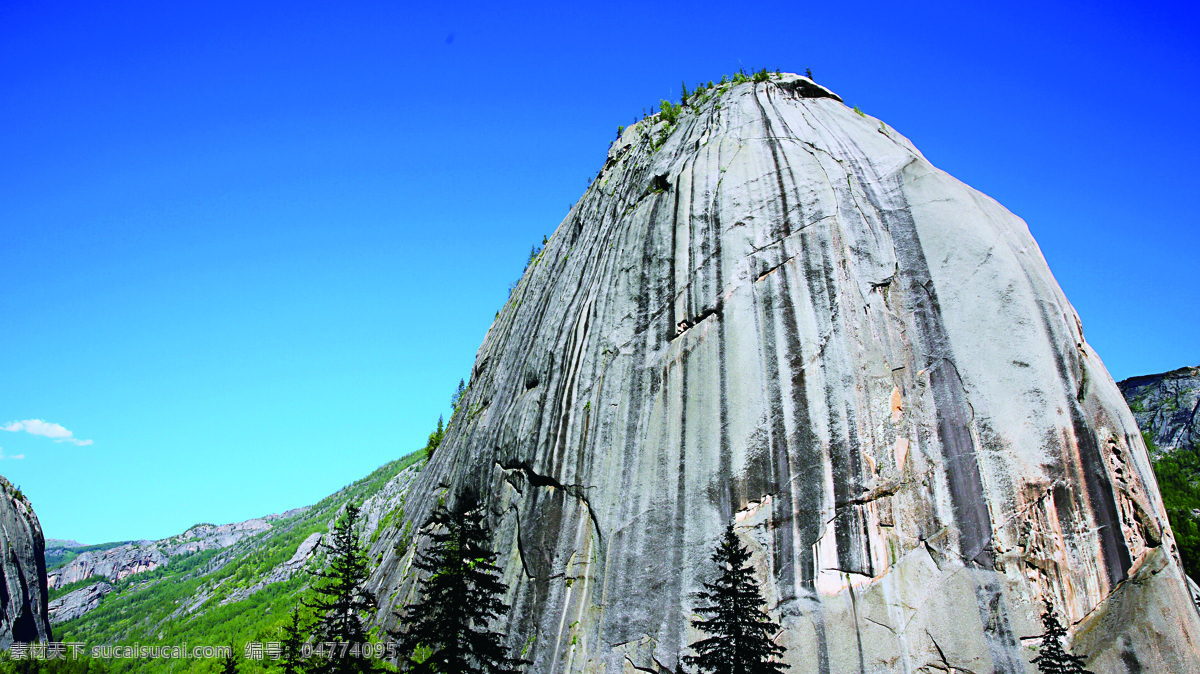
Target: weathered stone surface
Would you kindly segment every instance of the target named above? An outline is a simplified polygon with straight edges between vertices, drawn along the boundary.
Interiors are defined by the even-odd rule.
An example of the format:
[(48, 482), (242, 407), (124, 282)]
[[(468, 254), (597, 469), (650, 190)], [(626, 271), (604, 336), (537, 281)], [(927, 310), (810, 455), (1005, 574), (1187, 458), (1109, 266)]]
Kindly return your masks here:
[(25, 642), (46, 641), (52, 637), (47, 613), (48, 592), (44, 554), (45, 542), (41, 526), (28, 500), (4, 478), (0, 476), (0, 651), (15, 641)]
[(1127, 400), (1140, 429), (1151, 436), (1154, 443), (1160, 450), (1169, 451), (1182, 448), (1200, 447), (1200, 367), (1186, 367), (1166, 373), (1134, 377), (1117, 384)]
[(105, 595), (113, 591), (113, 587), (106, 582), (98, 582), (89, 586), (72, 591), (50, 602), (48, 610), (50, 624), (59, 624), (80, 617), (98, 606)]
[[(936, 169), (899, 133), (788, 75), (779, 81), (733, 85), (683, 115), (672, 129), (655, 116), (627, 129), (609, 150), (608, 161), (516, 288), (479, 349), (469, 388), (438, 452), (411, 488), (406, 515), (415, 528), (439, 498), (476, 490), (489, 508), (514, 607), (501, 626), (538, 672), (672, 671), (698, 635), (689, 625), (696, 590), (715, 575), (708, 558), (727, 521), (753, 546), (770, 613), (783, 624), (790, 672), (1033, 671), (1028, 637), (1037, 634), (1041, 598), (1048, 597), (1082, 630), (1095, 662), (1136, 670), (1170, 662), (1177, 672), (1197, 669), (1200, 622), (1171, 551), (1174, 545), (1141, 436), (1120, 392), (1083, 336), (1079, 319), (1053, 278), (1025, 223), (989, 198)], [(371, 548), (383, 561), (373, 578), (383, 615), (414, 596), (413, 550), (392, 534)], [(1145, 610), (1164, 611), (1171, 629), (1144, 617)]]
[(95, 576), (113, 580), (118, 580), (140, 572), (149, 571), (169, 562), (171, 557), (213, 549), (228, 548), (243, 539), (270, 529), (272, 520), (289, 515), (292, 511), (279, 515), (273, 515), (225, 525), (201, 524), (192, 527), (182, 534), (157, 541), (142, 541), (99, 551), (84, 552), (63, 566), (49, 572), (48, 583), (50, 588), (57, 588)]

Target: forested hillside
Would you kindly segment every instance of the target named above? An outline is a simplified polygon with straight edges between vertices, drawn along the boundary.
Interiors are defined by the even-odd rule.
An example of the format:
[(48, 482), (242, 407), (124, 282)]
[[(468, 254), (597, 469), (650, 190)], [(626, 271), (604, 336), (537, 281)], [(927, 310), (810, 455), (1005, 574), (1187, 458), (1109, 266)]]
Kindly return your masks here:
[[(315, 545), (318, 535), (325, 535), (349, 503), (362, 508), (362, 543), (369, 543), (400, 522), (408, 486), (423, 464), (424, 450), (382, 466), (373, 473), (312, 506), (273, 521), (269, 529), (246, 538), (225, 549), (213, 549), (174, 557), (164, 566), (109, 583), (114, 587), (98, 606), (81, 617), (54, 626), (55, 642), (82, 642), (89, 651), (93, 646), (232, 646), (235, 654), (240, 659), (247, 643), (279, 643), (294, 608), (306, 614), (301, 602), (308, 597), (314, 571), (322, 567), (326, 556), (325, 548)], [(139, 659), (106, 659), (107, 672), (219, 671), (219, 660)], [(239, 664), (239, 672), (267, 671), (274, 663), (269, 657), (261, 661), (247, 660)], [(55, 598), (103, 579), (93, 577), (56, 590)]]

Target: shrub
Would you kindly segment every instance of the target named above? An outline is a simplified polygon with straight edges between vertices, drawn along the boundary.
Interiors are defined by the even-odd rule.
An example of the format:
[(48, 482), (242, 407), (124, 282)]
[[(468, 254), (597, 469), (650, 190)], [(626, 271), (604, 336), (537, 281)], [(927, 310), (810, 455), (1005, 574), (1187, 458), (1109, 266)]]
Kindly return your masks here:
[(661, 100), (662, 118), (670, 126), (675, 125), (682, 109), (682, 104), (676, 106), (666, 100)]

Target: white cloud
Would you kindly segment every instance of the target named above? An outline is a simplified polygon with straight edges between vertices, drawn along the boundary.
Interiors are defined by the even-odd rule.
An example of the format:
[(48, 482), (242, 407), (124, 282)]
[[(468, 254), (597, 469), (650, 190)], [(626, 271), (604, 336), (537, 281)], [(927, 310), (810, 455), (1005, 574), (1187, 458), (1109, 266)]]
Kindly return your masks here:
[(0, 460), (7, 459), (19, 460), (25, 458), (25, 454), (21, 454), (13, 456), (5, 456), (3, 452), (3, 448), (0, 448)]
[(59, 424), (36, 419), (31, 419), (22, 421), (13, 421), (0, 428), (1, 431), (16, 432), (24, 431), (32, 435), (47, 437), (58, 442), (69, 442), (78, 446), (85, 446), (93, 444), (92, 439), (82, 440), (74, 437), (72, 432)]

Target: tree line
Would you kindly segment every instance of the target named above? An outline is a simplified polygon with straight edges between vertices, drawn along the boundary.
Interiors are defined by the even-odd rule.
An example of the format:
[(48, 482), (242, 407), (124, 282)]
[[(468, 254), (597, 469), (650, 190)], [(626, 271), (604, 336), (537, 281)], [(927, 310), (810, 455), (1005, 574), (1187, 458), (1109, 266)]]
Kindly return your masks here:
[[(531, 663), (503, 646), (503, 635), (489, 627), (510, 609), (502, 599), (509, 589), (501, 580), (483, 508), (476, 496), (462, 493), (451, 508), (441, 499), (424, 527), (429, 531), (429, 544), (419, 551), (413, 566), (426, 574), (415, 601), (401, 610), (384, 658), (383, 644), (369, 633), (365, 621), (378, 610), (375, 596), (365, 587), (371, 569), (366, 548), (360, 541), (360, 508), (349, 503), (322, 547), (328, 554), (326, 566), (315, 572), (310, 597), (300, 605), (307, 611), (294, 610), (282, 632), (276, 665), (283, 674), (372, 674), (397, 670), (417, 674), (519, 674)], [(780, 674), (791, 666), (779, 660), (787, 649), (776, 642), (783, 629), (762, 609), (765, 602), (756, 579), (749, 550), (729, 524), (724, 531), (711, 558), (716, 571), (714, 581), (704, 583), (691, 625), (705, 635), (689, 646), (694, 654), (683, 657), (676, 674)], [(1061, 647), (1067, 631), (1048, 600), (1042, 618), (1044, 630), (1034, 663), (1042, 673), (1087, 674), (1082, 658)], [(17, 661), (0, 657), (0, 672), (19, 674), (92, 674), (108, 672), (104, 662), (95, 660)], [(237, 674), (244, 663), (231, 643), (228, 654), (217, 663), (220, 674)]]

